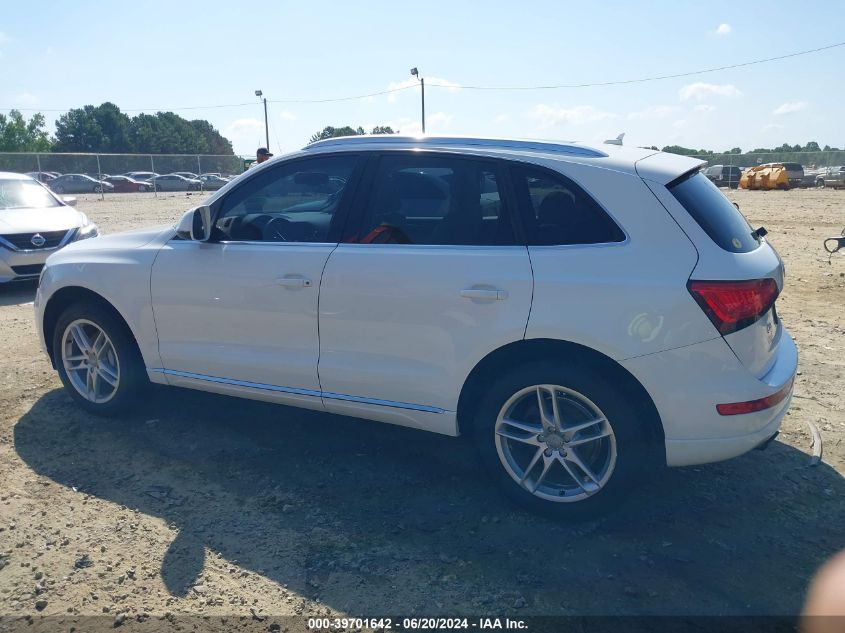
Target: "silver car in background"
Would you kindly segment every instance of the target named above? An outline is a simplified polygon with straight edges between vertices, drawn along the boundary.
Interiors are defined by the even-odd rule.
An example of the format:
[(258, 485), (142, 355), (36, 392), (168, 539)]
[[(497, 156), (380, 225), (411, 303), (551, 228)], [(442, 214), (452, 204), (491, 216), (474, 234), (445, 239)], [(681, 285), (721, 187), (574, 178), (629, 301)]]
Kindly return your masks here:
[(54, 192), (59, 194), (70, 193), (94, 193), (109, 192), (114, 189), (113, 185), (104, 181), (95, 179), (85, 174), (66, 174), (49, 181), (48, 185)]
[(150, 180), (156, 190), (165, 192), (174, 191), (199, 191), (202, 184), (200, 180), (186, 178), (177, 174), (168, 174), (155, 177)]
[(76, 203), (74, 198), (61, 199), (37, 181), (27, 176), (13, 173), (0, 172), (0, 283), (38, 278), (48, 256), (69, 243), (99, 235), (97, 227), (83, 213), (71, 207)]

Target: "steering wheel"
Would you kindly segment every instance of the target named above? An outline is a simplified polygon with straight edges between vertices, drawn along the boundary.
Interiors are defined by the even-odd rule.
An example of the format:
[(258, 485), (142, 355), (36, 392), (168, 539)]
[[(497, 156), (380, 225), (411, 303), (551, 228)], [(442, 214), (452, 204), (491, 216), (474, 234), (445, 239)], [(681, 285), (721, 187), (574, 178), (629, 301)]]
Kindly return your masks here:
[(289, 241), (287, 237), (290, 233), (292, 226), (292, 222), (286, 218), (278, 217), (270, 220), (263, 228), (263, 241), (275, 242), (284, 241), (282, 242)]

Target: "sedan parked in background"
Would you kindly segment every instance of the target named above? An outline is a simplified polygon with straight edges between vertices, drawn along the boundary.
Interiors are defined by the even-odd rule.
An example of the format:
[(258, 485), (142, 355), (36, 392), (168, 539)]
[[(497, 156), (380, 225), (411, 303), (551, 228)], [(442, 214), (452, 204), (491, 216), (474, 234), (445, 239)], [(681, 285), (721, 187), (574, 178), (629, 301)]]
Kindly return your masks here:
[(25, 175), (30, 177), (38, 181), (43, 183), (47, 183), (51, 181), (57, 177), (57, 175), (53, 173), (49, 172), (37, 171), (32, 172), (27, 172)]
[(215, 190), (219, 189), (230, 182), (225, 179), (218, 176), (212, 175), (205, 175), (200, 177), (199, 181), (200, 180), (202, 184), (202, 188), (205, 190)]
[(91, 223), (85, 214), (72, 208), (75, 203), (73, 198), (61, 199), (35, 180), (25, 175), (0, 172), (0, 283), (38, 278), (48, 256), (60, 248), (74, 241), (98, 236), (96, 224)]
[(152, 186), (149, 182), (136, 180), (127, 176), (110, 176), (104, 180), (114, 186), (114, 191), (119, 193), (134, 192), (144, 192), (152, 190)]
[(151, 181), (156, 191), (200, 191), (202, 183), (197, 179), (189, 179), (176, 174), (168, 174), (155, 177)]
[(123, 175), (139, 181), (149, 181), (156, 177), (160, 175), (156, 172), (142, 171), (132, 171), (124, 174)]
[(113, 185), (107, 182), (95, 179), (85, 174), (65, 174), (49, 182), (49, 187), (56, 193), (96, 193), (113, 191)]

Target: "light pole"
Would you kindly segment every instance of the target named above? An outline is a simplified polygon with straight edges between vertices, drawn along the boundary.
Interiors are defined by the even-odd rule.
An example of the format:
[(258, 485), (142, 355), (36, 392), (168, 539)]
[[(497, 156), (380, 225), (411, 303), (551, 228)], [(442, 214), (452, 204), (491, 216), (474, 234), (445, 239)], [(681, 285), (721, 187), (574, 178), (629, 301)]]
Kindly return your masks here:
[[(267, 100), (265, 96), (263, 99), (264, 110), (265, 128), (266, 146), (269, 151), (269, 130), (268, 123), (267, 104)], [(255, 95), (261, 99), (264, 93), (260, 90), (256, 90)]]
[(421, 113), (422, 133), (425, 134), (425, 101), (424, 82), (424, 78), (419, 76), (418, 69), (415, 67), (410, 70), (411, 75), (415, 77), (420, 81), (421, 89)]

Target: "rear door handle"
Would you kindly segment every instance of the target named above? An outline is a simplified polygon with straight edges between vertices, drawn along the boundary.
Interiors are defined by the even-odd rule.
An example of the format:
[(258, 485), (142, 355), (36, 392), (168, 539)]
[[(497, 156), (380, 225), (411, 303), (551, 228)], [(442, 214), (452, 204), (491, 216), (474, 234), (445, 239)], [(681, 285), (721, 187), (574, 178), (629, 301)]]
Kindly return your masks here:
[(312, 284), (311, 280), (299, 275), (292, 275), (279, 278), (276, 279), (276, 284), (283, 287), (290, 288), (303, 288), (310, 287)]
[(508, 296), (507, 290), (494, 289), (468, 288), (460, 291), (460, 295), (465, 298), (479, 300), (493, 301), (498, 300), (505, 300)]

